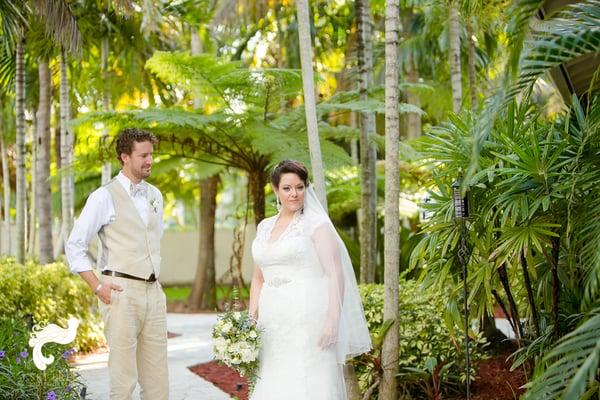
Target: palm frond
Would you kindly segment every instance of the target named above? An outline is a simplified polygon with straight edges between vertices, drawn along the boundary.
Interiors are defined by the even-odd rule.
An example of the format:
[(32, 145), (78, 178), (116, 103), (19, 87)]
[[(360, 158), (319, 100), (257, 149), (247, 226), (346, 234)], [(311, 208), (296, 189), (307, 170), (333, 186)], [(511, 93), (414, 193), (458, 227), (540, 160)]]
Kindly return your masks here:
[(4, 49), (2, 50), (12, 54), (16, 46), (16, 40), (23, 27), (27, 27), (27, 21), (26, 16), (29, 11), (27, 2), (18, 3), (13, 0), (0, 0), (0, 32), (2, 39)]
[(45, 22), (46, 33), (58, 43), (64, 47), (70, 52), (74, 53), (80, 51), (82, 43), (80, 32), (77, 22), (68, 4), (65, 0), (33, 0), (34, 12), (40, 16)]
[(520, 73), (517, 81), (508, 92), (507, 96), (513, 96), (532, 84), (544, 73), (554, 67), (586, 54), (600, 52), (600, 0), (589, 0), (583, 2), (570, 5), (560, 12), (556, 17), (541, 23), (535, 30), (533, 36), (525, 45), (527, 49), (520, 63), (519, 69)]
[(525, 395), (525, 400), (570, 399), (579, 399), (583, 395), (587, 388), (595, 379), (600, 359), (600, 317), (599, 310), (595, 310), (591, 317), (579, 327), (561, 339), (553, 350), (544, 357), (544, 362), (551, 363), (544, 373), (529, 384), (529, 388)]
[(532, 19), (546, 0), (519, 0), (514, 2), (509, 11), (509, 24), (507, 30), (507, 35), (509, 40), (509, 44), (508, 48), (511, 49), (509, 60), (513, 70), (517, 68), (523, 46), (523, 42), (529, 33)]

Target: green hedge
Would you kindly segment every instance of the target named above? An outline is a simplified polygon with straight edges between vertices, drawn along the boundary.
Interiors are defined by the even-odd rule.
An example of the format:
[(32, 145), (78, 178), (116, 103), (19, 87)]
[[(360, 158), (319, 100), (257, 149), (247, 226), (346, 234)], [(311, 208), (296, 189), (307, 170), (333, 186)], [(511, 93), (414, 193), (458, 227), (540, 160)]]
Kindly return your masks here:
[[(464, 350), (464, 335), (458, 330), (452, 333), (447, 327), (444, 317), (446, 307), (444, 294), (422, 289), (415, 281), (403, 281), (399, 288), (399, 362), (401, 391), (414, 397), (436, 398), (431, 391), (433, 387), (433, 372), (438, 366), (442, 391), (447, 393), (456, 391), (466, 381)], [(383, 308), (384, 290), (383, 285), (370, 284), (359, 287), (370, 332), (375, 333), (379, 331), (383, 323)], [(364, 392), (375, 380), (376, 372), (373, 361), (373, 356), (366, 355), (356, 360), (355, 365), (359, 379), (359, 383)], [(472, 342), (471, 360), (483, 359), (482, 348), (486, 341), (480, 333)]]
[(55, 323), (66, 328), (67, 319), (72, 316), (80, 320), (77, 337), (73, 345), (79, 351), (85, 352), (93, 349), (104, 343), (101, 327), (101, 322), (97, 309), (97, 302), (96, 298), (82, 279), (78, 276), (71, 274), (66, 266), (61, 263), (57, 263), (41, 266), (33, 262), (29, 262), (25, 265), (16, 263), (14, 259), (5, 259), (0, 262), (0, 318), (16, 317), (23, 318), (30, 314), (34, 324), (42, 324)]

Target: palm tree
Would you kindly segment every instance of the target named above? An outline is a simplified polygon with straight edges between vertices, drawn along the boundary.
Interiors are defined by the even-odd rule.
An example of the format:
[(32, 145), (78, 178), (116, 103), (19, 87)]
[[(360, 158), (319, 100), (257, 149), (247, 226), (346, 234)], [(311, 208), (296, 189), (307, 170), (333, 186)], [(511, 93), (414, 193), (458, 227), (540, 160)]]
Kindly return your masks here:
[(61, 227), (61, 239), (57, 248), (57, 252), (62, 252), (66, 240), (71, 231), (73, 225), (74, 211), (74, 182), (72, 166), (73, 162), (73, 154), (74, 150), (73, 146), (74, 140), (73, 136), (69, 129), (70, 114), (68, 77), (67, 73), (68, 67), (66, 49), (62, 47), (60, 53), (60, 151), (61, 167), (64, 171), (61, 175), (61, 214), (62, 218)]
[[(39, 78), (39, 100), (36, 120), (37, 136), (35, 144), (35, 153), (36, 157), (35, 164), (35, 208), (32, 204), (32, 208), (38, 212), (37, 218), (39, 225), (39, 255), (40, 263), (45, 264), (53, 262), (52, 221), (50, 175), (50, 159), (51, 141), (50, 126), (51, 94), (51, 73), (48, 62), (40, 58), (38, 62)], [(32, 232), (36, 230), (34, 226)]]
[(382, 351), (382, 362), (383, 374), (380, 392), (380, 399), (385, 400), (396, 400), (397, 385), (399, 334), (398, 328), (399, 272), (399, 147), (399, 109), (398, 105), (399, 95), (399, 69), (398, 65), (399, 49), (399, 0), (386, 0), (385, 34), (385, 108), (386, 153), (385, 160), (385, 218), (384, 223), (385, 237), (384, 246), (385, 250), (384, 263), (384, 320), (390, 320), (394, 321), (384, 340)]
[[(361, 283), (372, 283), (375, 279), (375, 272), (377, 251), (377, 202), (376, 169), (377, 154), (375, 140), (375, 113), (361, 113), (360, 136), (361, 201), (360, 223), (360, 247), (361, 251), (360, 278)], [(357, 58), (359, 74), (359, 89), (361, 93), (361, 99), (366, 100), (368, 96), (368, 91), (373, 83), (373, 68), (372, 25), (369, 0), (357, 0), (355, 5), (358, 34), (357, 41)]]
[(25, 45), (25, 39), (23, 30), (21, 30), (18, 35), (16, 51), (16, 75), (15, 84), (16, 104), (15, 108), (16, 116), (16, 225), (17, 261), (21, 263), (25, 261), (26, 248), (25, 250), (26, 220), (25, 216), (26, 208), (26, 192), (27, 188), (25, 158), (26, 158), (25, 137), (26, 133), (25, 118), (25, 65), (24, 61)]
[(309, 15), (309, 7), (308, 0), (298, 0), (296, 3), (297, 11), (301, 62), (304, 99), (304, 103), (309, 143), (311, 164), (316, 194), (324, 208), (327, 209), (327, 201), (325, 187), (325, 183), (317, 121), (314, 81), (312, 62), (311, 27)]
[(460, 42), (459, 21), (459, 10), (455, 0), (448, 0), (448, 22), (449, 48), (449, 61), (451, 74), (452, 96), (453, 112), (457, 114), (460, 110), (462, 105), (462, 82)]

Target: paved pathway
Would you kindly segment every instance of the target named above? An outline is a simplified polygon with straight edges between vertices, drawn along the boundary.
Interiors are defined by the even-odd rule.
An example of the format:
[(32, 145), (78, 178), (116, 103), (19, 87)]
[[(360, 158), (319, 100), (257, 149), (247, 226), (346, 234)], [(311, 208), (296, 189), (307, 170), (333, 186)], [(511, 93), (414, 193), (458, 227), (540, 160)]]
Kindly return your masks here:
[[(167, 314), (167, 324), (169, 332), (177, 333), (182, 335), (168, 340), (168, 352), (170, 387), (170, 400), (198, 399), (209, 400), (230, 400), (229, 396), (211, 383), (190, 372), (187, 367), (213, 359), (210, 344), (210, 335), (212, 327), (216, 320), (216, 314)], [(107, 363), (108, 353), (89, 356), (78, 361), (76, 366), (88, 388), (86, 399), (109, 400)], [(137, 388), (133, 399), (139, 400)]]

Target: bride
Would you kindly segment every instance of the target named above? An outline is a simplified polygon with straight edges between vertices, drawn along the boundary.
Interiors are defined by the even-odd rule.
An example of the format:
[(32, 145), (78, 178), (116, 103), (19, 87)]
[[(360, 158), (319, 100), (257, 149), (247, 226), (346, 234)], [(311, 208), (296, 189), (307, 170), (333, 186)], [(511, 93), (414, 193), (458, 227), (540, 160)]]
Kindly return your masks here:
[(250, 294), (249, 313), (256, 319), (263, 330), (259, 377), (250, 400), (331, 400), (346, 399), (342, 368), (346, 360), (371, 349), (371, 342), (350, 258), (344, 245), (308, 182), (308, 173), (304, 165), (295, 161), (285, 160), (278, 164), (272, 174), (271, 181), (277, 198), (279, 213), (262, 221), (257, 228), (257, 234), (252, 246), (252, 252), (255, 263)]

